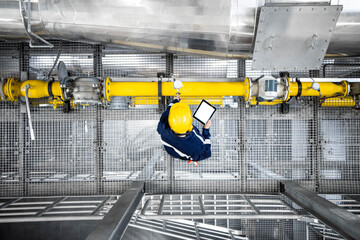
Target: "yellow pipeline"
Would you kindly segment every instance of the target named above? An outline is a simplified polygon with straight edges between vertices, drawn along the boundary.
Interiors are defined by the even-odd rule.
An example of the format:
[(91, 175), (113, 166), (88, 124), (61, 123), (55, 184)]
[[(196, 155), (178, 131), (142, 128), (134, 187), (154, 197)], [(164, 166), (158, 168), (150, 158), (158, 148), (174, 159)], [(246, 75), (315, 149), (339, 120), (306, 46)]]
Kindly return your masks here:
[[(184, 87), (181, 90), (181, 96), (196, 96), (200, 97), (207, 96), (245, 96), (249, 91), (249, 86), (247, 82), (183, 82)], [(148, 97), (153, 96), (158, 96), (158, 82), (111, 82), (109, 78), (107, 78), (105, 83), (106, 97), (109, 102), (112, 96), (144, 96)], [(173, 87), (173, 82), (162, 82), (162, 96), (175, 96), (177, 91)]]
[(250, 104), (253, 105), (275, 105), (283, 103), (283, 102), (285, 102), (280, 99), (276, 99), (272, 101), (257, 102), (256, 99), (256, 97), (252, 97), (250, 101)]
[(331, 98), (325, 99), (325, 100), (321, 105), (321, 107), (355, 107), (355, 102), (353, 98), (351, 97), (348, 97), (344, 98)]
[[(4, 95), (10, 100), (13, 101), (17, 101), (19, 97), (24, 96), (25, 96), (25, 86), (28, 85), (30, 86), (28, 93), (29, 98), (38, 98), (49, 97), (48, 86), (49, 82), (38, 80), (29, 80), (22, 82), (19, 81), (15, 78), (11, 78), (1, 87), (3, 87), (3, 91)], [(62, 96), (59, 82), (53, 82), (51, 86), (52, 94), (56, 97)]]
[[(317, 82), (320, 86), (321, 97), (345, 97), (347, 94), (348, 88), (348, 84), (346, 81), (342, 81), (342, 82), (338, 84), (330, 82)], [(317, 91), (312, 89), (311, 86), (314, 82), (302, 82), (301, 85), (302, 88), (300, 97), (301, 96), (320, 96), (319, 92)], [(297, 82), (292, 82), (289, 88), (290, 94), (290, 96), (296, 96), (298, 95), (299, 87)]]

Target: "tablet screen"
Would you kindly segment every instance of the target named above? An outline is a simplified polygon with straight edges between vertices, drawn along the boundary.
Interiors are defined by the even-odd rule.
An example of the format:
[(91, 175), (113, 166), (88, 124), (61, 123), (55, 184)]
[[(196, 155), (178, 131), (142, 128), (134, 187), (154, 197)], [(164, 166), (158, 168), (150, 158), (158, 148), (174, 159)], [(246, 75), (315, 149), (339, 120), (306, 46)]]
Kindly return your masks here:
[(211, 105), (211, 104), (204, 100), (202, 100), (202, 101), (197, 109), (194, 114), (194, 118), (200, 121), (201, 123), (206, 124), (208, 121), (212, 116), (216, 110), (216, 108)]

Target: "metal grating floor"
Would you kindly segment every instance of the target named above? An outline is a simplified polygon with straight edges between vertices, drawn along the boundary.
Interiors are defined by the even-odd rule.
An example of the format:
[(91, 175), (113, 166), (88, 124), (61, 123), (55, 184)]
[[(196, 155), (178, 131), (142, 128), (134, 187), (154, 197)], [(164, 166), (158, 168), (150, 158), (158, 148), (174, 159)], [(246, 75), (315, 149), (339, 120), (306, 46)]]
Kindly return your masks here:
[[(217, 109), (211, 129), (212, 139), (212, 157), (200, 163), (199, 168), (182, 161), (173, 159), (167, 155), (162, 146), (156, 128), (160, 115), (155, 105), (148, 107), (131, 107), (124, 109), (103, 109), (99, 107), (78, 107), (69, 114), (63, 114), (61, 108), (55, 110), (50, 107), (32, 107), (32, 112), (36, 141), (30, 141), (26, 116), (21, 107), (7, 102), (0, 102), (0, 196), (80, 195), (117, 194), (124, 192), (133, 180), (145, 180), (148, 193), (273, 193), (279, 190), (278, 183), (279, 179), (292, 179), (313, 190), (322, 193), (360, 193), (360, 136), (360, 112), (349, 108), (319, 108), (315, 98), (303, 98), (290, 107), (290, 114), (282, 115), (278, 106), (261, 106), (246, 108), (241, 99), (233, 98), (231, 106)], [(157, 71), (168, 72), (168, 54), (139, 52), (129, 49), (103, 47), (102, 61), (94, 61), (96, 48), (92, 45), (64, 42), (61, 57), (73, 74), (79, 76), (142, 77), (155, 77)], [(40, 78), (51, 66), (60, 44), (55, 42), (56, 48), (52, 50), (29, 50), (25, 44), (0, 43), (0, 77), (18, 76), (20, 70), (31, 70), (33, 76)], [(194, 78), (218, 78), (242, 76), (258, 76), (258, 72), (249, 71), (250, 60), (240, 64), (235, 60), (208, 59), (171, 54), (174, 74), (179, 77)], [(334, 67), (326, 66), (326, 76), (349, 73), (351, 67)], [(300, 72), (293, 75), (309, 76), (311, 72)], [(326, 63), (335, 63), (339, 60), (326, 60)]]

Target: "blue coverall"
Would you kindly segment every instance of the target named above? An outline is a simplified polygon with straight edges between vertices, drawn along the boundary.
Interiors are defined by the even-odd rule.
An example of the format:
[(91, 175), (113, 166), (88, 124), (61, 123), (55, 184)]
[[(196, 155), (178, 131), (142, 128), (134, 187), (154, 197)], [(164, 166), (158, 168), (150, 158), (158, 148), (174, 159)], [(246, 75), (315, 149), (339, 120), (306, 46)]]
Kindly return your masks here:
[(162, 142), (167, 152), (172, 156), (183, 160), (187, 160), (200, 161), (205, 159), (211, 157), (211, 149), (210, 134), (209, 129), (203, 129), (203, 134), (200, 134), (199, 130), (194, 126), (190, 134), (189, 134), (184, 137), (179, 137), (172, 131), (168, 122), (168, 118), (171, 106), (179, 101), (176, 99), (171, 103), (169, 104), (166, 110), (162, 115), (158, 124), (157, 130), (161, 137)]

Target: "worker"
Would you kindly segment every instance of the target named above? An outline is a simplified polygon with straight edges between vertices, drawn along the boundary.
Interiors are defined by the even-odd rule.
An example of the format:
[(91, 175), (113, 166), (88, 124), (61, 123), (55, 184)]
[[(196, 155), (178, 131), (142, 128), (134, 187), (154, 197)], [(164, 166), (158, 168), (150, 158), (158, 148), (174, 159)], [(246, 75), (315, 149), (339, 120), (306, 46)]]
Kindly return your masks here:
[(172, 102), (168, 106), (166, 110), (162, 115), (158, 124), (157, 131), (161, 136), (161, 140), (166, 150), (172, 157), (184, 160), (188, 160), (188, 163), (194, 163), (196, 167), (200, 164), (197, 162), (211, 157), (211, 146), (209, 129), (211, 125), (211, 119), (203, 126), (203, 133), (201, 134), (197, 128), (191, 124), (193, 119), (189, 105), (181, 102), (180, 96), (176, 96)]

